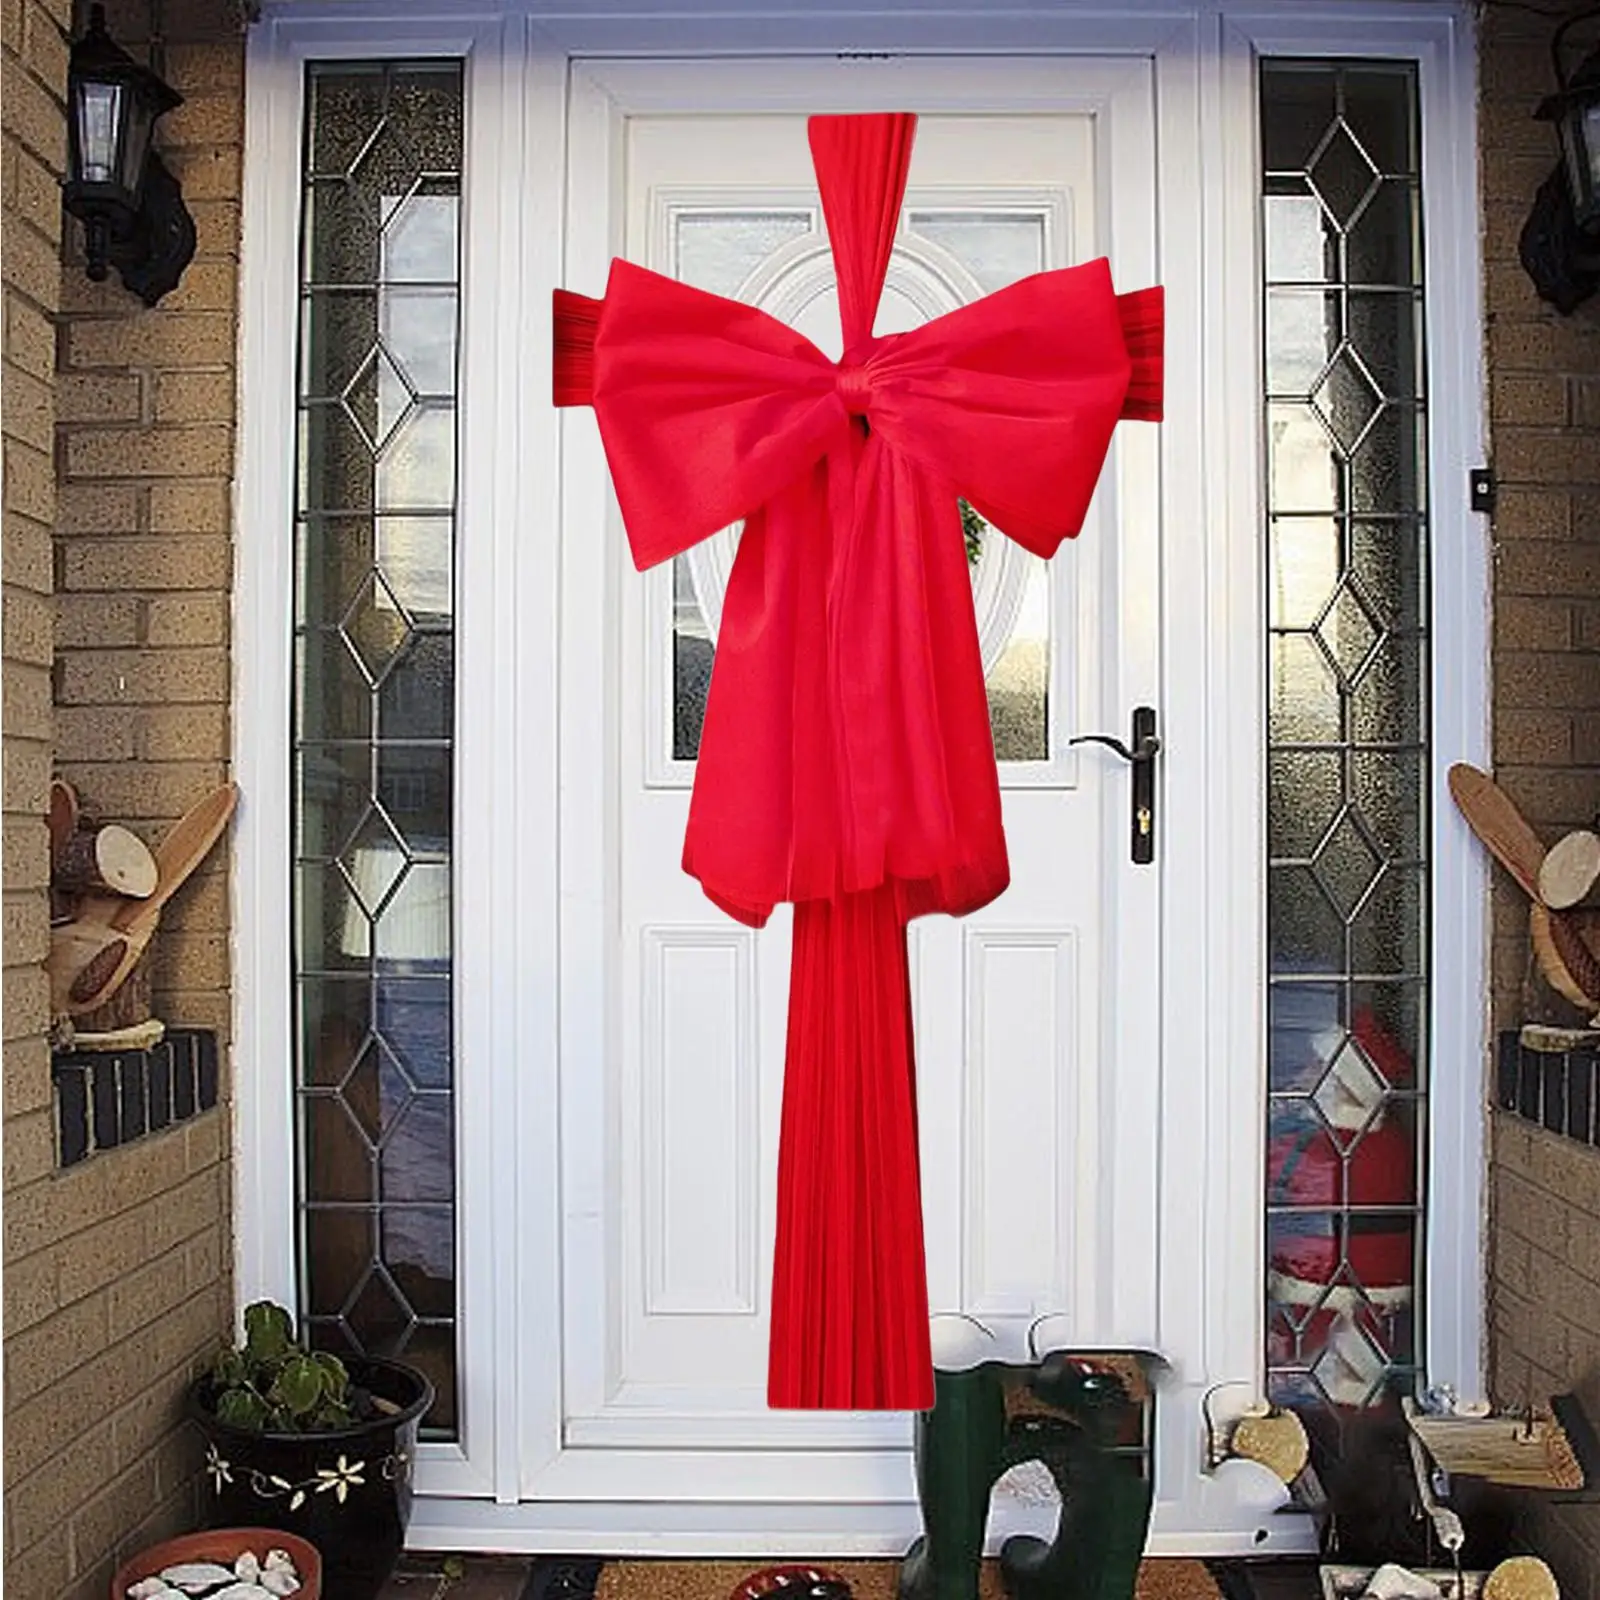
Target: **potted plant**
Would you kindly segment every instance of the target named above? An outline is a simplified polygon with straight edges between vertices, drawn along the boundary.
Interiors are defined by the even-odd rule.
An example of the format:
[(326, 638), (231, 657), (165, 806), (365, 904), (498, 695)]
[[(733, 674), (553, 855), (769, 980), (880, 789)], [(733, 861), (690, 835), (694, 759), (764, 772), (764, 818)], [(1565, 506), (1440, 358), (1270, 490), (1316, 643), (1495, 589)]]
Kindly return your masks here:
[[(186, 1592), (205, 1596), (204, 1574), (194, 1571), (201, 1564), (216, 1567), (238, 1578), (254, 1575), (271, 1593), (297, 1600), (323, 1600), (321, 1559), (315, 1547), (295, 1535), (276, 1528), (232, 1528), (183, 1535), (146, 1548), (122, 1563), (111, 1581), (110, 1600), (128, 1600), (130, 1592), (150, 1585), (150, 1580), (175, 1567), (188, 1568)], [(230, 1582), (219, 1576), (208, 1588), (225, 1592)]]
[(206, 1521), (211, 1528), (269, 1521), (309, 1540), (322, 1554), (327, 1591), (346, 1600), (371, 1600), (386, 1581), (399, 1556), (410, 1511), (418, 1425), (435, 1396), (428, 1378), (399, 1361), (355, 1356), (346, 1362), (330, 1352), (309, 1350), (296, 1341), (288, 1311), (264, 1300), (246, 1308), (244, 1344), (227, 1346), (190, 1390), (190, 1413), (205, 1438)]

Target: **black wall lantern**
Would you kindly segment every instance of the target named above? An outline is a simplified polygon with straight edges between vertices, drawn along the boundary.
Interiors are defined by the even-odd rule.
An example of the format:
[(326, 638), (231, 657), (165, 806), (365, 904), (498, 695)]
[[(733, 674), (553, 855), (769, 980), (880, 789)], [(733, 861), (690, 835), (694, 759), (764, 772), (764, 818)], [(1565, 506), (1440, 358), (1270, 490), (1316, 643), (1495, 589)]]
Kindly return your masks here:
[(1557, 125), (1562, 158), (1541, 185), (1519, 240), (1519, 255), (1540, 296), (1568, 315), (1600, 288), (1600, 50), (1591, 49), (1573, 68), (1567, 38), (1575, 27), (1600, 22), (1599, 7), (1577, 12), (1559, 25), (1552, 38), (1551, 51), (1557, 90), (1538, 106), (1534, 116)]
[(86, 34), (72, 47), (68, 84), (68, 175), (63, 187), (65, 208), (84, 223), (88, 277), (101, 282), (114, 264), (125, 287), (151, 307), (176, 286), (195, 252), (196, 233), (177, 181), (151, 146), (155, 120), (182, 103), (182, 96), (112, 41), (106, 32), (103, 5), (94, 4)]

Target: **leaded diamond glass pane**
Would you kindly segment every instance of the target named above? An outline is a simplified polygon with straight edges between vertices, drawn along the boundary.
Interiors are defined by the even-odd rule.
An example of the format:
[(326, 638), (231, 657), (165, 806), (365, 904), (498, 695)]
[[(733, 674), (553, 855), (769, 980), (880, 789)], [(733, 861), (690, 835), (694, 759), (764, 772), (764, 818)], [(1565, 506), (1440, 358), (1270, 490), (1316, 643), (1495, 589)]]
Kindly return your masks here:
[(1407, 63), (1267, 61), (1262, 69), (1268, 628), (1268, 1083), (1266, 1389), (1303, 1412), (1320, 1447), (1337, 1450), (1345, 1418), (1409, 1386), (1415, 1371), (1426, 974), (1426, 576), (1420, 210), (1415, 73)]
[(308, 67), (298, 398), (295, 744), (295, 949), (303, 1306), (313, 1339), (343, 1352), (413, 1353), (440, 1391), (427, 1426), (446, 1435), (455, 1429), (454, 1100), (451, 949), (454, 661), (453, 621), (463, 84), (458, 63), (335, 63)]

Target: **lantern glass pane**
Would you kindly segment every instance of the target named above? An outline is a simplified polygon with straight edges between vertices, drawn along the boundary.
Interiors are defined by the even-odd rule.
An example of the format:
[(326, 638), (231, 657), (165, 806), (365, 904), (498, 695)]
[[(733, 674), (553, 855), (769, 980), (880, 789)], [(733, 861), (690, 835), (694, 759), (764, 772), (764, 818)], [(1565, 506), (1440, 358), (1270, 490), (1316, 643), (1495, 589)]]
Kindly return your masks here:
[(85, 81), (79, 87), (77, 102), (80, 179), (87, 183), (109, 183), (118, 180), (117, 146), (119, 126), (127, 92), (123, 84), (108, 82)]
[(130, 194), (137, 194), (142, 189), (144, 172), (151, 141), (154, 119), (150, 107), (137, 95), (122, 91), (126, 97), (122, 140), (120, 181)]
[(1592, 209), (1600, 192), (1600, 99), (1582, 107), (1578, 117), (1581, 132), (1580, 149), (1584, 166), (1584, 186), (1581, 192), (1581, 203)]

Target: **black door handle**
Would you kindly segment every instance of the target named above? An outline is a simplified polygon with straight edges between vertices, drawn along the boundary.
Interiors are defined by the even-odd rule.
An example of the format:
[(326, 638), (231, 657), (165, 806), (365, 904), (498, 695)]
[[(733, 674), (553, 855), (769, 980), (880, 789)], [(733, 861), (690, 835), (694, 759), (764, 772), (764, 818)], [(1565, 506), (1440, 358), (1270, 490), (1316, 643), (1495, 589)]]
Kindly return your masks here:
[(1149, 706), (1139, 706), (1133, 711), (1131, 745), (1107, 734), (1091, 734), (1072, 737), (1068, 742), (1073, 745), (1092, 743), (1103, 745), (1131, 764), (1131, 859), (1136, 864), (1150, 864), (1154, 859), (1155, 829), (1155, 759), (1162, 747), (1156, 728), (1156, 711)]

